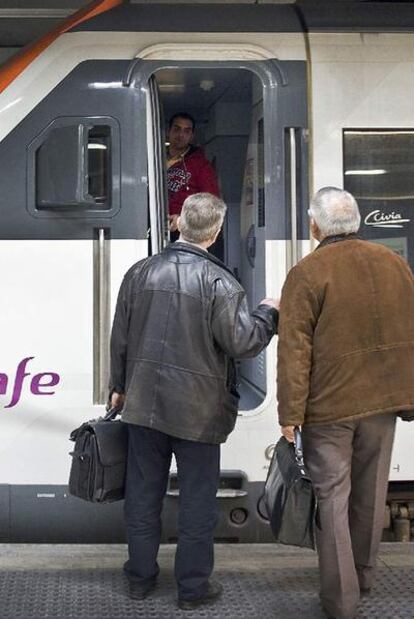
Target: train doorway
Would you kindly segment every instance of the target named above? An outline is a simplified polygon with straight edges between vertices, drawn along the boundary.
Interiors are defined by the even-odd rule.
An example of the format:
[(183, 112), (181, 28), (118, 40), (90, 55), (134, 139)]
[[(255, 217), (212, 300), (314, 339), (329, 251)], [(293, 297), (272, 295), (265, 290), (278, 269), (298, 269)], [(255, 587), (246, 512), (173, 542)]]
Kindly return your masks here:
[[(210, 251), (226, 263), (245, 288), (251, 308), (266, 296), (266, 277), (265, 254), (263, 106), (263, 88), (260, 79), (253, 72), (243, 69), (197, 68), (161, 69), (154, 76), (158, 89), (162, 114), (165, 121), (165, 133), (168, 137), (169, 119), (175, 114), (186, 111), (195, 119), (195, 133), (194, 146), (201, 149), (214, 168), (221, 196), (228, 206), (228, 210), (223, 232)], [(256, 409), (266, 396), (266, 365), (265, 352), (258, 359), (242, 361), (239, 368), (242, 408), (246, 410)]]
[[(167, 238), (168, 201), (165, 176), (168, 121), (175, 113), (186, 112), (194, 118), (196, 126), (194, 146), (201, 148), (215, 170), (221, 195), (228, 207), (222, 238), (212, 251), (227, 264), (246, 291), (250, 307), (254, 308), (263, 298), (270, 295), (270, 282), (280, 268), (280, 279), (285, 279), (286, 255), (281, 264), (273, 264), (271, 274), (267, 266), (266, 249), (268, 240), (281, 238), (286, 252), (286, 238), (290, 236), (291, 203), (305, 187), (304, 179), (297, 172), (303, 165), (298, 153), (292, 170), (292, 153), (285, 148), (286, 129), (291, 123), (289, 116), (296, 116), (295, 126), (303, 127), (306, 116), (306, 97), (298, 106), (292, 101), (286, 106), (285, 96), (290, 89), (278, 90), (283, 80), (277, 61), (265, 64), (265, 71), (258, 61), (237, 66), (237, 63), (174, 63), (173, 67), (160, 66), (151, 73), (148, 84), (147, 114), (151, 244), (153, 248), (162, 247)], [(241, 408), (245, 413), (259, 410), (267, 395), (269, 377), (274, 384), (274, 370), (268, 373), (267, 353), (263, 352), (257, 358), (240, 362), (239, 367)], [(294, 66), (294, 81), (300, 76), (303, 81), (302, 66)], [(297, 133), (299, 145), (302, 134), (300, 128)], [(291, 173), (295, 179), (292, 195)]]

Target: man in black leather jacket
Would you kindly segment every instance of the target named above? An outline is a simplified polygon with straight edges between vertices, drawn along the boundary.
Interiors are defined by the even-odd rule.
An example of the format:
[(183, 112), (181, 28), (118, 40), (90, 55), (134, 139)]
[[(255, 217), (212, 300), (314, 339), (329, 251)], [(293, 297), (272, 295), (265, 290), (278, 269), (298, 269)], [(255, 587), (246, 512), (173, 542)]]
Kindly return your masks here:
[(128, 424), (129, 444), (125, 505), (129, 558), (124, 568), (129, 580), (129, 593), (135, 599), (144, 599), (154, 587), (158, 573), (157, 556), (161, 532), (161, 508), (167, 485), (172, 453), (176, 458), (180, 490), (179, 531), (175, 565), (179, 608), (190, 610), (213, 601), (221, 594), (221, 584), (208, 580), (213, 568), (213, 532), (217, 519), (216, 494), (219, 482), (220, 445), (234, 428), (237, 414), (238, 402), (233, 358), (255, 357), (267, 345), (277, 328), (278, 311), (275, 300), (265, 299), (254, 312), (249, 313), (245, 292), (229, 269), (206, 251), (220, 232), (226, 209), (222, 200), (210, 194), (202, 193), (186, 198), (179, 221), (180, 239), (158, 254), (138, 262), (126, 274), (120, 289), (111, 337), (111, 404), (123, 408), (122, 420)]

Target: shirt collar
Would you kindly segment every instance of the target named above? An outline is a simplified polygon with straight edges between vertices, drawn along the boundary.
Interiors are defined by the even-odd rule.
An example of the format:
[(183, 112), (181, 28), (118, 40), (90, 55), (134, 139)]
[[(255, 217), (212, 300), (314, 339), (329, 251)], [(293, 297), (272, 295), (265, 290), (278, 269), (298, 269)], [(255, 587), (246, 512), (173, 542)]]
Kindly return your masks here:
[(354, 240), (359, 238), (357, 234), (355, 233), (352, 233), (348, 234), (341, 234), (328, 236), (323, 239), (320, 243), (316, 249), (318, 249), (326, 245), (342, 241), (350, 240)]

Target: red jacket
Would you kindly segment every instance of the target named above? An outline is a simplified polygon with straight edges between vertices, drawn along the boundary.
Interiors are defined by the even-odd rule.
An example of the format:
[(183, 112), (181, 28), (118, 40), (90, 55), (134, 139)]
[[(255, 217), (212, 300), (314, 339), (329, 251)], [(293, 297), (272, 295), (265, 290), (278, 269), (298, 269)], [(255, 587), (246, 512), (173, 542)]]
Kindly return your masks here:
[(219, 189), (215, 173), (213, 167), (205, 157), (201, 149), (192, 146), (187, 154), (181, 159), (167, 170), (167, 179), (169, 203), (169, 215), (180, 214), (183, 202), (189, 196), (201, 192), (209, 192), (219, 197)]

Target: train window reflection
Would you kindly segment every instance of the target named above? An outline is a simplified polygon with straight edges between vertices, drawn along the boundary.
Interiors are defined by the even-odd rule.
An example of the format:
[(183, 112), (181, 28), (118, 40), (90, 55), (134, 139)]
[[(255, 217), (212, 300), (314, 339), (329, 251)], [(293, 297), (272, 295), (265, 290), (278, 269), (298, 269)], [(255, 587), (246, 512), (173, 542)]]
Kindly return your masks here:
[(414, 130), (394, 130), (362, 131), (344, 130), (344, 153), (345, 159), (344, 174), (347, 187), (357, 198), (369, 198), (391, 203), (414, 200)]
[(356, 197), (361, 211), (361, 236), (370, 240), (383, 243), (407, 259), (412, 267), (414, 266), (414, 236), (413, 232), (414, 208), (414, 130), (406, 129), (345, 129), (343, 133), (344, 175), (344, 187)]

